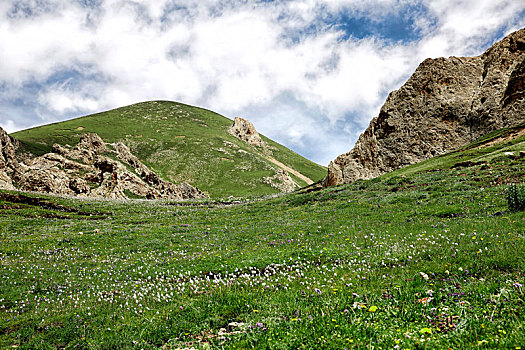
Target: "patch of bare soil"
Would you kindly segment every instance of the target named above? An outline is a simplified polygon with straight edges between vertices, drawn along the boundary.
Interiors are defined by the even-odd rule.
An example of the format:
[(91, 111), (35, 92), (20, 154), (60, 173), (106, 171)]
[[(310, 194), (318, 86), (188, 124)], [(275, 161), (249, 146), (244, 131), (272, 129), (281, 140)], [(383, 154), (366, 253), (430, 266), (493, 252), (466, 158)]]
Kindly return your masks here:
[(496, 144), (503, 142), (512, 140), (520, 137), (524, 135), (525, 135), (525, 128), (521, 128), (523, 129), (513, 131), (507, 135), (499, 137), (490, 141), (489, 142), (482, 145), (479, 147), (489, 147)]

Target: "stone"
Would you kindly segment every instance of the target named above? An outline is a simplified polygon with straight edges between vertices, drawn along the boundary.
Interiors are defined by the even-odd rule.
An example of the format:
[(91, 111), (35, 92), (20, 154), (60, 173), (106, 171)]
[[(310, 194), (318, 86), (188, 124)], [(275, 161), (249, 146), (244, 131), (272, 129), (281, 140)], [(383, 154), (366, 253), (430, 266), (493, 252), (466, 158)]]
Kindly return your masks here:
[(390, 93), (378, 116), (372, 119), (367, 129), (361, 134), (352, 150), (339, 156), (329, 164), (327, 177), (323, 181), (324, 186), (350, 183), (359, 179), (370, 179), (402, 167), (416, 163), (459, 148), (494, 130), (514, 126), (525, 120), (525, 89), (525, 28), (511, 34), (477, 57), (457, 57), (430, 59), (423, 61), (405, 84), (399, 89)]
[(57, 144), (53, 144), (52, 148), (52, 152), (60, 155), (64, 156), (71, 151), (67, 148), (61, 145)]
[(66, 173), (55, 166), (48, 165), (46, 168), (34, 168), (29, 171), (22, 174), (19, 184), (18, 189), (25, 191), (29, 191), (65, 195), (74, 195), (74, 191), (69, 188), (70, 177)]
[[(170, 199), (175, 200), (201, 198), (207, 197), (203, 192), (186, 183), (174, 184), (164, 180), (146, 166), (122, 143), (111, 145), (115, 150), (111, 150), (97, 134), (87, 134), (82, 136), (78, 144), (72, 148), (55, 144), (52, 148), (53, 152), (29, 159), (22, 163), (16, 163), (14, 143), (10, 137), (0, 129), (1, 146), (0, 151), (0, 188), (16, 189), (13, 183), (11, 174), (18, 172), (18, 189), (26, 191), (32, 191), (71, 196), (118, 199), (128, 199), (130, 193), (136, 196), (151, 199)], [(128, 165), (134, 170), (129, 171)]]
[(18, 163), (15, 152), (18, 145), (17, 141), (13, 139), (0, 127), (0, 188), (3, 189), (14, 190), (15, 188), (13, 184), (12, 178), (17, 176), (18, 168)]
[(228, 130), (230, 134), (254, 146), (262, 147), (266, 146), (264, 142), (261, 138), (259, 134), (252, 123), (245, 119), (239, 117), (235, 117), (233, 125)]

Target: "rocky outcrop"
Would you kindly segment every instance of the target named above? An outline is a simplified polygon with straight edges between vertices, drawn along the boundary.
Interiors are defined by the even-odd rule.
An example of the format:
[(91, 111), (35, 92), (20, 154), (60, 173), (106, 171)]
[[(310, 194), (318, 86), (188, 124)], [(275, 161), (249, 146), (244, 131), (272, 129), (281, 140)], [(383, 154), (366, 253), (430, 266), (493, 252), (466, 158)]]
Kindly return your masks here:
[(264, 147), (265, 145), (264, 141), (261, 138), (259, 134), (252, 123), (249, 121), (239, 117), (235, 117), (233, 125), (228, 130), (230, 134), (249, 144), (260, 147)]
[[(177, 200), (207, 197), (201, 191), (186, 183), (176, 185), (162, 179), (136, 158), (123, 143), (108, 145), (96, 134), (86, 134), (82, 136), (79, 143), (73, 148), (56, 144), (52, 146), (52, 153), (26, 160), (22, 163), (16, 162), (13, 140), (0, 128), (0, 137), (2, 141), (0, 164), (0, 188), (43, 192), (64, 195), (87, 197), (119, 199), (126, 199), (130, 197), (138, 197), (150, 199), (172, 199)], [(16, 187), (12, 180), (16, 177)]]
[(400, 89), (390, 93), (378, 116), (371, 121), (369, 126), (360, 137), (351, 151), (338, 157), (330, 163), (327, 176), (322, 183), (326, 186), (347, 183), (360, 179), (370, 179), (385, 173), (456, 149), (493, 130), (515, 125), (525, 120), (525, 28), (513, 33), (494, 45), (479, 57), (457, 57), (430, 59), (423, 61), (408, 81)]
[(15, 189), (11, 178), (16, 177), (17, 173), (18, 165), (15, 154), (16, 146), (16, 141), (9, 136), (1, 127), (0, 130), (0, 188), (11, 189)]
[(283, 169), (277, 169), (274, 176), (268, 177), (263, 177), (263, 182), (277, 189), (281, 192), (287, 193), (292, 192), (299, 186), (291, 177), (287, 171)]

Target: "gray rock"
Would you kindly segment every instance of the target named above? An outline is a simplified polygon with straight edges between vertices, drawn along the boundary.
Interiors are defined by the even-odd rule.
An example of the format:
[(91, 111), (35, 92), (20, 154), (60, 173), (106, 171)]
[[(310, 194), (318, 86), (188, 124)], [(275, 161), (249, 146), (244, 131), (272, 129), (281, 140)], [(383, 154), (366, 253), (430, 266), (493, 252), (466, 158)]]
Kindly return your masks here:
[(264, 147), (265, 145), (264, 141), (261, 138), (259, 134), (252, 123), (249, 121), (239, 117), (235, 117), (233, 125), (228, 130), (230, 134), (252, 145), (260, 147)]
[(323, 185), (328, 186), (373, 178), (390, 171), (457, 149), (494, 130), (515, 125), (525, 120), (525, 88), (525, 28), (513, 33), (494, 45), (482, 55), (475, 57), (457, 57), (430, 59), (423, 61), (407, 82), (400, 89), (390, 93), (378, 116), (372, 119), (369, 126), (360, 137), (351, 151), (338, 157), (329, 164), (327, 177), (323, 181)]
[(15, 153), (17, 145), (17, 141), (13, 139), (0, 127), (0, 188), (8, 189), (11, 190), (15, 189), (13, 183), (12, 178), (18, 176), (18, 162)]
[[(174, 184), (164, 180), (151, 170), (132, 154), (128, 147), (121, 143), (113, 145), (115, 151), (111, 150), (97, 134), (84, 134), (78, 144), (72, 148), (62, 146), (57, 144), (53, 145), (53, 152), (29, 159), (23, 163), (16, 163), (14, 141), (0, 128), (0, 188), (15, 189), (13, 182), (13, 174), (17, 174), (18, 190), (33, 191), (74, 196), (119, 199), (127, 199), (130, 193), (140, 197), (151, 199), (171, 199), (175, 200), (199, 198), (207, 198), (205, 194), (187, 183)], [(129, 165), (134, 171), (128, 170)]]

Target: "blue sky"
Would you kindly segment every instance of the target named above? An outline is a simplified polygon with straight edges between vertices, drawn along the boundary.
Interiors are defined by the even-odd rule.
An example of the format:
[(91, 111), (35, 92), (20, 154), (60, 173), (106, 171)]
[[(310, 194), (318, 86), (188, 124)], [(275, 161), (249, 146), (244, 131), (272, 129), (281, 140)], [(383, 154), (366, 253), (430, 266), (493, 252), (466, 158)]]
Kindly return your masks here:
[(478, 55), (507, 34), (525, 26), (525, 2), (514, 0), (376, 0), (284, 0), (280, 1), (144, 0), (2, 0), (0, 4), (0, 126), (11, 132), (143, 101), (157, 99), (172, 100), (208, 108), (231, 118), (241, 116), (252, 121), (260, 132), (323, 165), (351, 148), (359, 135), (378, 112), (388, 93), (404, 83), (422, 60), (429, 57)]

